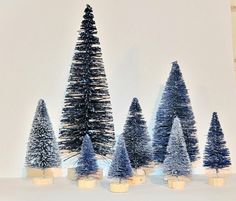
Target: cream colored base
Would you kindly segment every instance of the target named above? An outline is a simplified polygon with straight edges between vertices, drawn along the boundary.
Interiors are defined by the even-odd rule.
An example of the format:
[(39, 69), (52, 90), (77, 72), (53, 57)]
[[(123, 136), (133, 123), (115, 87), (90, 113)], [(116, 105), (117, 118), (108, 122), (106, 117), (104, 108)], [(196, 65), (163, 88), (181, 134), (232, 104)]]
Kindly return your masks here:
[(181, 180), (168, 180), (168, 187), (171, 188), (175, 189), (180, 190), (184, 189), (185, 185), (185, 181)]
[(152, 167), (144, 167), (143, 170), (145, 173), (145, 175), (147, 175), (153, 172), (154, 170), (154, 168)]
[(116, 193), (123, 193), (128, 192), (129, 188), (129, 183), (126, 182), (124, 183), (112, 182), (114, 183), (110, 183), (110, 191)]
[(135, 173), (137, 175), (145, 175), (145, 172), (143, 168), (140, 168), (136, 170)]
[(169, 180), (167, 181), (172, 180), (178, 180), (185, 181), (187, 183), (191, 181), (191, 177), (189, 176), (190, 177), (184, 176), (178, 176), (178, 178), (175, 176), (167, 176), (166, 175), (165, 180)]
[(32, 179), (33, 183), (36, 185), (40, 186), (44, 186), (53, 184), (53, 178), (51, 177), (36, 177)]
[(43, 177), (60, 177), (62, 176), (62, 172), (61, 168), (47, 168), (43, 169), (35, 168), (26, 168), (26, 175), (28, 178)]
[(131, 185), (137, 185), (142, 184), (146, 182), (146, 176), (144, 175), (135, 175), (133, 176), (128, 179), (128, 183)]
[[(78, 178), (77, 174), (76, 173), (75, 168), (68, 168), (67, 173), (67, 178), (71, 180), (77, 180)], [(103, 178), (103, 169), (98, 169), (98, 171), (94, 174), (90, 175), (90, 177), (93, 177), (98, 180), (102, 180)]]
[(53, 177), (56, 177), (54, 178), (58, 177), (62, 177), (63, 173), (62, 175), (62, 169), (60, 168), (47, 168), (46, 171), (48, 175), (53, 175)]
[(220, 186), (218, 187), (223, 186), (224, 186), (225, 182), (225, 179), (221, 177), (212, 177), (208, 178), (208, 183), (211, 185), (216, 186)]
[(76, 173), (75, 168), (68, 168), (67, 171), (67, 178), (71, 180), (77, 180), (78, 177)]
[(92, 189), (96, 187), (96, 183), (97, 183), (96, 179), (89, 178), (85, 178), (83, 179), (79, 179), (78, 182), (78, 187), (84, 189)]

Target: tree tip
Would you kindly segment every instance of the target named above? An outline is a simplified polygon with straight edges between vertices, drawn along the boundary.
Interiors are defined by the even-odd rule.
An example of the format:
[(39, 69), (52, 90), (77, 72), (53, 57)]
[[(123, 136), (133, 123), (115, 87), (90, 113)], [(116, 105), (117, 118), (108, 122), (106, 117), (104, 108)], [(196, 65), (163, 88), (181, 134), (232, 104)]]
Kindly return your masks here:
[(86, 4), (86, 9), (84, 10), (91, 10), (92, 12), (92, 7), (88, 4)]
[(45, 101), (43, 99), (39, 99), (38, 104), (40, 105), (45, 104)]
[(172, 62), (172, 65), (178, 65), (178, 61), (176, 60)]
[(132, 102), (138, 102), (138, 98), (134, 97)]
[(213, 112), (212, 117), (214, 118), (218, 118), (218, 116), (217, 112)]

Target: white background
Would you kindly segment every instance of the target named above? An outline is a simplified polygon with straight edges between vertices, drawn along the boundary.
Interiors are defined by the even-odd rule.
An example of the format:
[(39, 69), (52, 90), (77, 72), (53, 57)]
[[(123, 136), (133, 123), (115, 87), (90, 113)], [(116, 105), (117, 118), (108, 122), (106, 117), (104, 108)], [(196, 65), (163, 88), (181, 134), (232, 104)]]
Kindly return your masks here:
[[(116, 133), (117, 135), (121, 133), (131, 99), (135, 96), (139, 98), (150, 131), (152, 131), (154, 117), (161, 91), (169, 74), (171, 62), (175, 60), (179, 61), (189, 92), (197, 123), (199, 141), (202, 155), (212, 111), (218, 111), (220, 119), (231, 154), (233, 164), (236, 163), (236, 129), (236, 90), (235, 76), (233, 69), (231, 29), (230, 4), (227, 0), (147, 0), (143, 1), (131, 0), (102, 0), (96, 1), (68, 0), (0, 0), (0, 92), (1, 96), (0, 107), (0, 177), (18, 177), (22, 176), (26, 146), (36, 105), (39, 98), (45, 98), (56, 135), (58, 131), (61, 111), (72, 55), (85, 6), (88, 2), (93, 8), (104, 60), (112, 101)], [(232, 170), (236, 173), (236, 166), (234, 165)]]

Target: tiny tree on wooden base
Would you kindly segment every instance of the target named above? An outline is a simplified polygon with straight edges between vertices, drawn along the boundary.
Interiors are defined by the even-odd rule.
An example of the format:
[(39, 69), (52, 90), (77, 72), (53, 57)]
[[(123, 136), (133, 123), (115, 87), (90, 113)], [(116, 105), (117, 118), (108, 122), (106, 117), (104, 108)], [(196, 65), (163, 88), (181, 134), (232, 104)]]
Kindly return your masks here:
[(168, 176), (174, 176), (175, 179), (170, 180), (169, 179), (168, 184), (170, 188), (178, 189), (183, 189), (185, 185), (185, 181), (179, 179), (180, 176), (189, 176), (191, 173), (191, 165), (189, 157), (183, 135), (183, 133), (180, 121), (178, 117), (175, 117), (172, 127), (170, 137), (167, 148), (167, 153), (164, 161), (163, 166), (164, 173)]
[[(39, 168), (43, 171), (37, 171), (41, 174), (33, 176), (38, 178), (36, 183), (40, 184), (39, 183), (40, 178), (53, 177), (53, 174), (49, 175), (46, 172), (47, 169), (52, 168), (56, 168), (60, 167), (61, 163), (58, 146), (54, 134), (52, 127), (44, 100), (39, 100), (38, 104), (34, 118), (30, 135), (27, 149), (26, 158), (26, 164), (27, 170), (31, 171), (33, 167), (38, 170)], [(41, 182), (44, 183), (46, 182)]]
[(219, 170), (229, 167), (231, 165), (230, 154), (228, 149), (226, 146), (226, 142), (224, 139), (224, 135), (216, 112), (214, 112), (212, 116), (211, 124), (210, 127), (205, 148), (204, 159), (204, 167), (205, 167), (209, 169), (215, 169), (215, 176), (211, 178), (209, 178), (209, 183), (210, 185), (219, 186), (223, 186), (224, 184), (224, 178), (220, 177), (219, 174)]
[(76, 170), (76, 174), (78, 175), (78, 186), (81, 188), (94, 188), (96, 185), (96, 179), (91, 176), (91, 175), (96, 173), (98, 171), (98, 167), (94, 151), (92, 143), (90, 139), (89, 135), (85, 135), (83, 138), (80, 155), (78, 159)]
[(129, 187), (129, 185), (127, 182), (128, 179), (133, 175), (132, 173), (132, 169), (128, 155), (125, 144), (124, 140), (123, 135), (120, 135), (120, 136), (117, 143), (115, 152), (113, 156), (112, 162), (110, 168), (109, 167), (108, 177), (112, 179), (118, 180), (119, 181), (111, 182), (110, 185), (110, 191), (113, 192), (127, 192)]

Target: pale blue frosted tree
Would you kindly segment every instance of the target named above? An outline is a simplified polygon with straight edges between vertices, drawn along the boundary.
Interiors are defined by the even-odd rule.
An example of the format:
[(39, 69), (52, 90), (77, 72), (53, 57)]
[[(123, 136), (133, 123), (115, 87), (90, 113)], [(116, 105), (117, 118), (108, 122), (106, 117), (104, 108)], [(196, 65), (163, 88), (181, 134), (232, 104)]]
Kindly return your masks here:
[(163, 163), (163, 169), (165, 174), (169, 176), (177, 176), (175, 177), (182, 176), (187, 176), (191, 174), (191, 164), (187, 150), (180, 121), (178, 117), (175, 117), (172, 125), (170, 137), (167, 148), (167, 153), (165, 157), (165, 159)]
[(117, 143), (115, 152), (114, 153), (111, 165), (109, 169), (108, 176), (110, 178), (118, 179), (121, 183), (121, 180), (125, 180), (132, 176), (133, 175), (132, 170), (132, 169), (128, 155), (126, 148), (125, 143), (123, 136), (124, 135), (120, 135), (120, 136)]
[(92, 143), (90, 139), (89, 135), (85, 135), (83, 138), (80, 154), (80, 155), (77, 162), (76, 172), (79, 177), (86, 177), (97, 172), (98, 168), (98, 167), (94, 151)]

